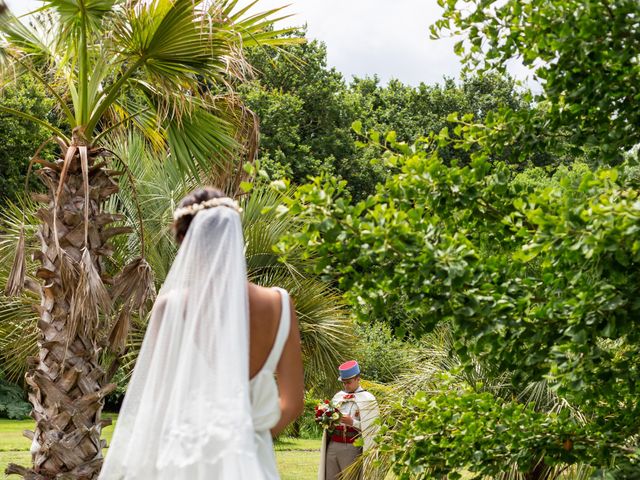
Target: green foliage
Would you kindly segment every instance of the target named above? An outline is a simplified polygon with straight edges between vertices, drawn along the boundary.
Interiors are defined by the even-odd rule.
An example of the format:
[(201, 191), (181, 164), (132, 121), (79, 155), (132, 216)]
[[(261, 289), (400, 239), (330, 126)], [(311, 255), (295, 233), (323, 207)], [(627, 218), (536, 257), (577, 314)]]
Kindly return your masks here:
[[(417, 87), (403, 85), (399, 80), (392, 80), (385, 88), (379, 85), (377, 77), (361, 79), (355, 78), (351, 86), (353, 93), (353, 100), (357, 105), (357, 118), (362, 120), (362, 125), (366, 130), (382, 132), (395, 131), (398, 141), (412, 143), (432, 132), (440, 132), (444, 127), (453, 131), (457, 124), (452, 119), (452, 115), (463, 116), (471, 116), (478, 122), (482, 122), (491, 114), (505, 108), (511, 111), (533, 112), (533, 107), (527, 103), (525, 92), (517, 86), (511, 77), (487, 73), (483, 75), (464, 75), (458, 82), (446, 77), (442, 84), (430, 85), (421, 84)], [(470, 152), (457, 150), (452, 146), (440, 148), (440, 157), (447, 163), (455, 159), (460, 163), (468, 163), (470, 159)], [(538, 165), (556, 162), (555, 158), (549, 155), (538, 155), (530, 160)], [(498, 158), (510, 163), (509, 150), (505, 149)], [(375, 151), (376, 157), (381, 152)]]
[(640, 37), (637, 32), (640, 19), (637, 0), (560, 0), (524, 2), (517, 0), (500, 1), (468, 0), (457, 2), (440, 0), (444, 9), (443, 18), (432, 27), (433, 35), (450, 34), (463, 36), (456, 49), (468, 67), (478, 67), (482, 71), (494, 69), (504, 71), (509, 60), (517, 58), (533, 69), (543, 88), (537, 100), (543, 107), (535, 115), (507, 114), (501, 123), (504, 135), (498, 135), (527, 150), (540, 148), (536, 144), (543, 140), (546, 148), (553, 148), (553, 135), (559, 134), (578, 151), (600, 151), (600, 161), (619, 161), (624, 151), (640, 142), (640, 114), (637, 107), (640, 66), (637, 55), (640, 50)]
[(306, 392), (305, 395), (304, 410), (301, 416), (293, 423), (288, 426), (282, 434), (285, 437), (289, 436), (297, 438), (314, 439), (318, 439), (322, 437), (324, 429), (315, 422), (315, 407), (322, 402), (325, 398), (317, 398)]
[[(449, 407), (447, 397), (460, 395), (483, 396), (505, 412), (509, 412), (514, 408), (526, 408), (535, 413), (536, 427), (542, 430), (550, 425), (556, 425), (556, 417), (560, 414), (569, 422), (582, 428), (586, 421), (584, 415), (573, 405), (556, 393), (548, 382), (519, 383), (511, 381), (512, 373), (498, 370), (491, 364), (472, 357), (470, 361), (471, 368), (464, 368), (463, 363), (456, 353), (453, 345), (462, 339), (454, 336), (448, 324), (443, 323), (432, 332), (423, 336), (416, 345), (410, 369), (389, 386), (395, 395), (386, 397), (396, 403), (388, 403), (383, 410), (385, 429), (374, 455), (381, 459), (381, 467), (391, 468), (395, 461), (413, 446), (397, 430), (406, 430), (416, 418), (414, 408), (406, 406), (417, 393), (423, 400), (426, 396), (440, 407), (445, 418), (426, 423), (423, 437), (430, 436), (438, 440), (438, 445), (430, 445), (433, 454), (443, 459), (449, 456), (448, 450), (460, 449), (464, 451), (480, 442), (487, 451), (498, 451), (504, 454), (499, 463), (483, 456), (479, 462), (473, 457), (455, 454), (445, 462), (454, 473), (460, 469), (474, 471), (499, 468), (500, 475), (491, 477), (505, 480), (527, 478), (553, 478), (563, 472), (562, 478), (577, 480), (586, 480), (594, 470), (581, 462), (570, 465), (563, 462), (572, 461), (572, 457), (557, 459), (553, 468), (544, 460), (545, 450), (533, 447), (525, 452), (510, 451), (511, 445), (501, 443), (506, 439), (501, 435), (491, 435), (492, 425), (488, 425), (486, 431), (477, 432), (482, 438), (477, 442), (469, 444), (467, 436), (458, 435), (458, 430), (441, 429), (437, 422), (455, 421), (459, 417), (455, 410), (465, 410), (468, 405)], [(419, 469), (418, 455), (412, 460), (396, 463), (396, 467), (412, 464)], [(475, 430), (482, 430), (485, 417), (479, 414)], [(549, 428), (544, 434), (550, 438), (557, 438), (558, 433)], [(517, 429), (511, 434), (527, 436), (529, 431)], [(511, 421), (507, 419), (502, 423), (506, 424)], [(433, 465), (443, 465), (437, 461)], [(472, 415), (477, 413), (470, 408)], [(437, 449), (442, 449), (439, 455)]]
[[(0, 145), (0, 204), (4, 204), (7, 200), (16, 201), (19, 194), (23, 192), (25, 187), (25, 178), (29, 161), (40, 145), (51, 136), (45, 128), (27, 120), (2, 113), (0, 117), (0, 137), (2, 141)], [(27, 77), (22, 81), (3, 90), (2, 102), (4, 106), (23, 111), (39, 118), (50, 118), (53, 122), (53, 111), (54, 102), (46, 96), (43, 88), (31, 79)]]
[[(543, 478), (542, 473), (555, 470), (555, 466), (574, 463), (580, 451), (586, 448), (583, 442), (592, 440), (583, 426), (570, 417), (566, 409), (557, 414), (548, 414), (537, 412), (532, 407), (511, 401), (503, 401), (488, 393), (478, 393), (470, 388), (461, 391), (447, 389), (447, 381), (444, 377), (435, 396), (420, 392), (396, 405), (393, 416), (387, 416), (379, 439), (381, 453), (392, 457), (395, 472), (400, 479), (461, 478), (459, 471), (466, 470), (474, 474), (474, 478), (493, 477), (510, 472), (513, 466), (521, 473), (537, 472)], [(540, 452), (544, 452), (544, 457), (540, 460)]]
[(529, 193), (547, 188), (556, 188), (569, 189), (578, 188), (582, 178), (591, 172), (591, 168), (585, 163), (577, 161), (569, 165), (562, 165), (552, 170), (536, 167), (529, 168), (515, 175), (511, 183), (513, 188), (524, 193)]
[(119, 369), (110, 381), (112, 383), (116, 385), (115, 390), (105, 397), (105, 411), (118, 412), (126, 393), (129, 377), (124, 369)]
[(640, 204), (637, 191), (619, 182), (617, 169), (592, 172), (583, 168), (550, 182), (525, 182), (502, 163), (492, 163), (480, 152), (473, 155), (469, 166), (446, 165), (438, 155), (438, 145), (452, 145), (446, 132), (411, 147), (391, 142), (383, 161), (397, 172), (364, 201), (352, 202), (341, 181), (320, 178), (300, 188), (295, 199), (287, 203), (291, 213), (308, 218), (303, 231), (289, 237), (279, 245), (284, 253), (293, 245), (302, 245), (318, 258), (317, 271), (337, 281), (363, 320), (382, 315), (389, 306), (401, 302), (411, 315), (393, 326), (398, 334), (407, 331), (419, 336), (446, 320), (452, 324), (455, 351), (462, 364), (473, 370), (477, 361), (492, 365), (497, 371), (512, 372), (511, 381), (519, 384), (547, 379), (557, 393), (581, 410), (592, 423), (592, 437), (580, 454), (584, 463), (603, 462), (597, 446), (602, 438), (612, 445), (623, 445), (639, 431), (640, 406), (636, 378), (640, 369), (640, 332), (636, 324), (640, 314), (639, 244)]
[(323, 164), (322, 160), (314, 156), (310, 145), (303, 143), (302, 138), (301, 126), (305, 119), (304, 102), (295, 94), (276, 91), (268, 91), (262, 88), (255, 88), (248, 91), (244, 98), (250, 108), (259, 114), (261, 127), (261, 147), (262, 153), (260, 162), (271, 178), (290, 178), (303, 179), (323, 170)]
[(409, 353), (411, 346), (393, 336), (391, 329), (387, 324), (381, 322), (368, 325), (361, 324), (357, 326), (355, 333), (359, 342), (352, 356), (357, 359), (361, 367), (364, 378), (370, 381), (382, 383), (389, 383), (407, 370), (409, 359)]
[[(261, 133), (261, 162), (273, 178), (287, 177), (298, 183), (304, 183), (309, 175), (314, 176), (322, 172), (343, 174), (349, 177), (349, 172), (338, 171), (334, 162), (344, 159), (354, 159), (355, 154), (354, 141), (349, 127), (354, 118), (354, 112), (349, 103), (349, 94), (341, 74), (334, 69), (327, 67), (326, 48), (324, 44), (315, 40), (306, 43), (277, 50), (253, 49), (247, 58), (258, 74), (258, 80), (241, 87), (240, 91), (247, 104), (260, 117)], [(302, 30), (293, 35), (301, 38), (306, 33)], [(374, 183), (369, 183), (369, 188), (373, 187)]]
[(22, 419), (27, 418), (31, 410), (31, 405), (26, 401), (24, 392), (20, 386), (10, 383), (5, 378), (1, 371), (0, 374), (0, 418), (17, 419)]

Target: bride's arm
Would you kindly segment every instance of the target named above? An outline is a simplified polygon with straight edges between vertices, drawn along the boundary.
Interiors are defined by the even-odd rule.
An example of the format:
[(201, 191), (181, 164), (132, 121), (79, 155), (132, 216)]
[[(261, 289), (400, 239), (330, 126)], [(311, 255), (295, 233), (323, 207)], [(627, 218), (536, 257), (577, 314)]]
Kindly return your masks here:
[(304, 384), (302, 360), (300, 336), (297, 318), (293, 303), (290, 299), (291, 324), (289, 334), (276, 370), (278, 382), (280, 401), (281, 417), (277, 424), (270, 430), (273, 437), (282, 432), (286, 426), (302, 414), (304, 407)]

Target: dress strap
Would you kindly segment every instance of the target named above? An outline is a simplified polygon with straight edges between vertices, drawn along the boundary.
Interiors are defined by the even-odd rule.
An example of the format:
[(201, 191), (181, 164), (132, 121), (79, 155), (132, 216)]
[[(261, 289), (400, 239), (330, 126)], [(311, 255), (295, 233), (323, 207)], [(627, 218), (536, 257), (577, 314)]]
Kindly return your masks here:
[(290, 329), (290, 323), (291, 319), (289, 297), (286, 290), (276, 287), (276, 290), (280, 291), (281, 301), (281, 314), (277, 334), (271, 351), (265, 363), (264, 368), (274, 373), (287, 340)]

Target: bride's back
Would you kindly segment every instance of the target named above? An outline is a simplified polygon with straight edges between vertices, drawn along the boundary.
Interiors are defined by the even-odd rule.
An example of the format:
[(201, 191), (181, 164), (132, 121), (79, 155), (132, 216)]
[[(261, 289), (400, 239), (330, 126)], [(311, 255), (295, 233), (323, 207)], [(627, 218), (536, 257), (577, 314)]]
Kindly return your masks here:
[(250, 333), (250, 378), (254, 379), (262, 370), (274, 346), (282, 313), (283, 300), (287, 301), (289, 305), (290, 322), (286, 338), (275, 372), (277, 376), (277, 392), (280, 409), (280, 418), (275, 426), (271, 428), (271, 435), (277, 435), (291, 422), (302, 413), (304, 406), (304, 387), (301, 348), (300, 334), (294, 305), (288, 295), (283, 299), (280, 290), (273, 288), (265, 288), (249, 283), (248, 293), (249, 301)]
[(250, 323), (250, 378), (253, 378), (262, 369), (273, 346), (277, 332), (281, 315), (281, 299), (280, 294), (276, 289), (261, 287), (250, 283), (248, 288)]

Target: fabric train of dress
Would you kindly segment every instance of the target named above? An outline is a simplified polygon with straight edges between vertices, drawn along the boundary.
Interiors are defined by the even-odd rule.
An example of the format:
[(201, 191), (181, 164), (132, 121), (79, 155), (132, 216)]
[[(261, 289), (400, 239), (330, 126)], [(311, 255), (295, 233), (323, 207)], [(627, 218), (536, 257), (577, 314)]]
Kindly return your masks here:
[[(194, 217), (154, 306), (137, 362), (124, 400), (99, 480), (271, 480), (273, 475), (271, 458), (266, 464), (262, 430), (256, 434), (250, 394), (258, 390), (262, 399), (264, 387), (249, 389), (249, 326), (247, 280), (242, 231), (239, 214), (231, 208), (221, 206), (198, 212)], [(271, 406), (274, 393), (271, 385), (268, 397)], [(268, 400), (260, 400), (253, 408)], [(274, 420), (270, 416), (266, 426)]]

